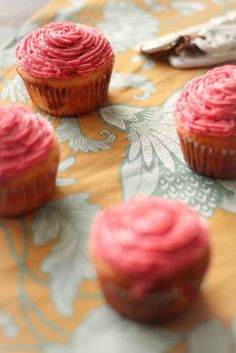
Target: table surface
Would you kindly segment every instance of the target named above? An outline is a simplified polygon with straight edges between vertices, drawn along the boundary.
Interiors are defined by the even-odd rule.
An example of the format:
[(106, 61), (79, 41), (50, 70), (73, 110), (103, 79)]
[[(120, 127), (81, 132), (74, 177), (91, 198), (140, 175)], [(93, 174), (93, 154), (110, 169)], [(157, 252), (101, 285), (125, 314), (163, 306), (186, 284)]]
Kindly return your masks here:
[(0, 0), (0, 47), (5, 44), (8, 40), (12, 38), (16, 32), (30, 16), (34, 14), (36, 11), (49, 2), (49, 0), (35, 0), (31, 1), (25, 0)]
[[(0, 22), (8, 35), (17, 30), (13, 39), (4, 50), (0, 50), (0, 105), (20, 103), (36, 110), (31, 101), (22, 82), (15, 69), (15, 45), (27, 33), (52, 21), (66, 21), (79, 22), (99, 28), (109, 39), (115, 51), (116, 61), (111, 81), (108, 98), (101, 107), (80, 119), (76, 118), (66, 119), (45, 116), (53, 125), (60, 142), (61, 158), (55, 193), (46, 205), (30, 215), (13, 219), (0, 218), (0, 353), (112, 353), (167, 353), (236, 353), (236, 268), (235, 264), (236, 244), (235, 238), (236, 220), (236, 182), (207, 178), (191, 171), (183, 160), (172, 118), (173, 109), (183, 86), (193, 78), (207, 72), (207, 68), (180, 70), (174, 69), (166, 63), (139, 55), (133, 48), (141, 41), (207, 20), (212, 16), (221, 14), (236, 7), (234, 2), (221, 0), (175, 1), (135, 0), (131, 1), (89, 0), (54, 0), (32, 17), (23, 28), (19, 29), (24, 19), (46, 1), (12, 1), (0, 0)], [(91, 221), (99, 209), (139, 193), (176, 198), (194, 207), (202, 217), (209, 221), (211, 236), (212, 260), (199, 297), (186, 314), (164, 325), (153, 327), (142, 326), (120, 317), (105, 304), (95, 273), (87, 252), (87, 242)]]

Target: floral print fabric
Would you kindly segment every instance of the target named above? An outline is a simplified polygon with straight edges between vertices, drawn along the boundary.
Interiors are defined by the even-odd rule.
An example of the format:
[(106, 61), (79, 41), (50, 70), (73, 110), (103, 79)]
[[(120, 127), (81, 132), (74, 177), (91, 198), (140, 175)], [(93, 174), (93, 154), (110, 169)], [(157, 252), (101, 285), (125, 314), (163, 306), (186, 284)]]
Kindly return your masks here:
[[(14, 50), (18, 41), (32, 30), (49, 22), (69, 21), (78, 22), (98, 28), (108, 37), (116, 53), (116, 60), (108, 98), (104, 105), (80, 119), (74, 118), (68, 119), (46, 116), (53, 124), (60, 141), (62, 154), (57, 181), (57, 189), (51, 200), (44, 207), (27, 216), (13, 219), (0, 218), (0, 241), (1, 261), (0, 284), (2, 289), (0, 303), (0, 352), (23, 353), (69, 353), (124, 352), (223, 353), (236, 353), (236, 302), (234, 296), (236, 291), (235, 240), (236, 218), (236, 181), (206, 178), (191, 171), (183, 160), (173, 123), (172, 114), (175, 103), (185, 83), (207, 70), (203, 69), (179, 71), (153, 58), (139, 55), (133, 48), (140, 42), (185, 27), (205, 21), (236, 7), (233, 1), (203, 0), (199, 1), (143, 0), (122, 1), (108, 0), (54, 0), (25, 24), (12, 41), (0, 53), (0, 104), (19, 103), (36, 110), (30, 100), (23, 84), (15, 70)], [(202, 288), (201, 296), (188, 313), (168, 324), (151, 328), (134, 323), (122, 318), (106, 306), (95, 277), (95, 273), (87, 252), (87, 239), (92, 218), (99, 209), (139, 193), (180, 199), (195, 208), (210, 223), (212, 254), (211, 265)]]

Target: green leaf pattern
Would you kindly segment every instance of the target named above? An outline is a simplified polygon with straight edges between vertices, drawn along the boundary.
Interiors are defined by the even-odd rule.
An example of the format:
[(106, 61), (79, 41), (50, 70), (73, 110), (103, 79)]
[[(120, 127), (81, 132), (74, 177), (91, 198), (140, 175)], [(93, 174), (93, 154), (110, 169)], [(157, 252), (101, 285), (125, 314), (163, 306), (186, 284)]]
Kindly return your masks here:
[[(235, 325), (236, 319), (232, 320), (231, 328), (227, 328), (217, 319), (212, 319), (193, 327), (189, 330), (176, 333), (174, 330), (167, 330), (156, 327), (150, 327), (132, 322), (120, 316), (107, 307), (103, 306), (88, 314), (77, 328), (71, 340), (66, 344), (61, 344), (53, 343), (46, 346), (42, 353), (96, 353), (98, 348), (104, 353), (110, 353), (112, 348), (112, 353), (131, 353), (129, 352), (141, 353), (145, 352), (152, 353), (161, 353), (174, 352), (179, 343), (185, 343), (181, 352), (186, 353), (236, 353), (235, 344), (236, 338)], [(91, 332), (93, 332), (93, 337), (91, 340)]]
[(120, 167), (122, 189), (124, 198), (126, 199), (138, 193), (179, 199), (193, 207), (204, 217), (210, 217), (216, 208), (219, 207), (232, 212), (236, 212), (236, 185), (235, 181), (225, 181), (208, 178), (193, 172), (185, 163), (182, 156), (177, 135), (173, 122), (173, 110), (180, 93), (178, 90), (177, 92), (170, 96), (163, 105), (151, 108), (138, 108), (130, 106), (118, 105), (114, 105), (101, 108), (99, 112), (101, 119), (110, 126), (122, 131), (126, 134), (129, 143), (126, 149), (125, 158)]
[(59, 238), (59, 241), (52, 251), (43, 261), (41, 265), (41, 269), (49, 278), (49, 287), (51, 291), (51, 295), (58, 312), (66, 316), (73, 314), (73, 308), (72, 303), (76, 296), (76, 291), (81, 282), (84, 278), (91, 279), (95, 276), (93, 268), (88, 258), (87, 249), (87, 237), (88, 231), (92, 218), (98, 210), (97, 206), (89, 204), (88, 199), (89, 195), (85, 193), (77, 193), (56, 201), (52, 201), (36, 212), (33, 222), (33, 235), (35, 244), (41, 246), (53, 239)]
[[(58, 168), (58, 173), (63, 172), (72, 166), (75, 162), (75, 157), (73, 156), (69, 156), (62, 161), (61, 161)], [(59, 186), (65, 186), (70, 185), (76, 183), (78, 180), (71, 178), (64, 178), (58, 177), (56, 181), (56, 185)]]
[(2, 100), (9, 100), (13, 103), (20, 103), (18, 102), (26, 103), (29, 101), (29, 97), (27, 91), (23, 82), (19, 75), (16, 75), (13, 79), (9, 80), (7, 80), (3, 81), (4, 87), (1, 92), (0, 96)]
[(189, 353), (200, 353), (198, 352), (205, 353), (232, 353), (232, 338), (230, 331), (218, 320), (213, 319), (205, 323), (196, 326), (193, 330), (188, 333), (187, 341), (189, 348)]
[(12, 318), (7, 314), (4, 311), (0, 310), (0, 336), (2, 333), (5, 337), (9, 337), (8, 338), (17, 336), (19, 332), (19, 328)]
[(171, 7), (177, 11), (180, 15), (185, 16), (191, 15), (192, 13), (199, 12), (206, 9), (207, 7), (205, 3), (201, 1), (190, 1), (192, 2), (187, 1), (174, 0), (170, 2)]
[(114, 134), (107, 130), (102, 130), (97, 133), (101, 136), (106, 136), (101, 140), (94, 140), (87, 137), (83, 134), (80, 128), (79, 121), (77, 118), (61, 118), (60, 121), (60, 125), (56, 128), (56, 132), (61, 142), (67, 142), (72, 151), (77, 152), (81, 152), (85, 153), (96, 152), (96, 153), (101, 151), (110, 149), (110, 143), (114, 142), (116, 138)]
[(139, 100), (143, 100), (148, 99), (150, 98), (152, 94), (156, 92), (156, 90), (154, 86), (146, 77), (131, 73), (126, 75), (119, 73), (114, 72), (112, 75), (110, 86), (110, 90), (126, 87), (136, 88), (140, 89), (143, 93), (139, 95), (133, 95), (133, 99)]
[(134, 48), (136, 44), (151, 38), (157, 34), (158, 28), (158, 23), (157, 19), (148, 12), (140, 8), (130, 1), (125, 2), (125, 1), (118, 2), (112, 1), (108, 1), (108, 3), (104, 6), (103, 11), (103, 21), (97, 24), (98, 28), (108, 37), (116, 53), (124, 52)]
[[(120, 317), (120, 316), (107, 307), (103, 306), (90, 313), (81, 323), (70, 342), (66, 345), (54, 344), (47, 346), (43, 353), (96, 353), (99, 347), (100, 352), (106, 353), (110, 353), (112, 348), (112, 353), (132, 353), (130, 352), (141, 353), (145, 352), (152, 353), (162, 353), (169, 352), (171, 347), (172, 347), (179, 341), (181, 336), (176, 333), (154, 327), (143, 326)], [(91, 332), (93, 332), (93, 339), (91, 339)]]
[(55, 18), (55, 22), (65, 22), (71, 20), (71, 17), (82, 9), (84, 5), (85, 0), (67, 0), (68, 4), (69, 5), (61, 9), (56, 13)]

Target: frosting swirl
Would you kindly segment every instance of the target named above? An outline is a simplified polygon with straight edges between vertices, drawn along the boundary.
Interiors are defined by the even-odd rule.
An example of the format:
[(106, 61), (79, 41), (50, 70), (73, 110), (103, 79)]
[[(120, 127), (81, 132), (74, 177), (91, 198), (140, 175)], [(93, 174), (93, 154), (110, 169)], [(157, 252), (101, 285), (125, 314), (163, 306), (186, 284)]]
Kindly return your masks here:
[(115, 270), (132, 278), (134, 282), (132, 292), (139, 295), (152, 287), (156, 280), (166, 278), (183, 270), (190, 265), (199, 260), (208, 248), (208, 232), (206, 227), (202, 222), (196, 212), (186, 205), (178, 201), (144, 196), (136, 196), (128, 200), (117, 206), (112, 206), (102, 211), (96, 216), (92, 225), (90, 243), (91, 251), (98, 255)]
[(80, 24), (62, 22), (64, 23), (52, 23), (40, 28), (29, 34), (19, 42), (16, 48), (17, 65), (24, 70), (33, 76), (40, 77), (44, 77), (65, 78), (72, 75), (85, 75), (96, 69), (100, 68), (114, 57), (113, 51), (107, 39), (96, 29)]
[(175, 117), (182, 122), (187, 129), (198, 134), (204, 134), (216, 136), (224, 136), (224, 137), (236, 135), (236, 66), (230, 65), (226, 65), (209, 71), (208, 71), (206, 75), (196, 78), (186, 85), (177, 103), (175, 113)]
[(53, 129), (50, 123), (44, 118), (36, 114), (33, 114), (28, 108), (21, 106), (0, 107), (0, 120), (1, 121), (0, 128), (0, 180), (2, 180), (15, 176), (17, 172), (22, 171), (30, 167), (43, 158), (53, 146)]

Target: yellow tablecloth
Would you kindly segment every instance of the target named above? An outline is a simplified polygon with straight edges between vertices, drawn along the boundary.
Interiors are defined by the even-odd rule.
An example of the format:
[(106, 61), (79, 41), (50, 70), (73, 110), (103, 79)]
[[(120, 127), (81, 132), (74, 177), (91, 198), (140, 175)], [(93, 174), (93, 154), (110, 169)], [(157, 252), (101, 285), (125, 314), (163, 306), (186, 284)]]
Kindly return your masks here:
[[(183, 161), (171, 116), (175, 102), (184, 84), (194, 77), (203, 73), (207, 69), (177, 70), (165, 63), (157, 62), (151, 58), (138, 55), (133, 48), (139, 42), (178, 29), (206, 21), (211, 16), (220, 15), (236, 7), (235, 1), (213, 0), (202, 1), (156, 0), (109, 1), (105, 0), (55, 0), (35, 15), (0, 54), (0, 104), (18, 103), (26, 105), (35, 110), (15, 69), (14, 47), (20, 38), (37, 27), (53, 21), (69, 21), (82, 23), (99, 28), (109, 39), (116, 53), (116, 62), (111, 82), (109, 97), (103, 106), (80, 119), (61, 119), (47, 116), (53, 123), (61, 144), (62, 155), (56, 191), (51, 201), (41, 209), (31, 215), (15, 219), (0, 219), (0, 352), (27, 353), (161, 353), (167, 352), (184, 353), (236, 353), (236, 185), (235, 181), (221, 181), (203, 177), (192, 172)], [(197, 209), (204, 218), (209, 218), (211, 231), (212, 261), (202, 289), (202, 294), (190, 311), (176, 320), (158, 327), (146, 327), (123, 319), (106, 306), (96, 281), (94, 271), (87, 254), (87, 240), (89, 227), (94, 214), (103, 207), (138, 193), (152, 194), (177, 198)]]

